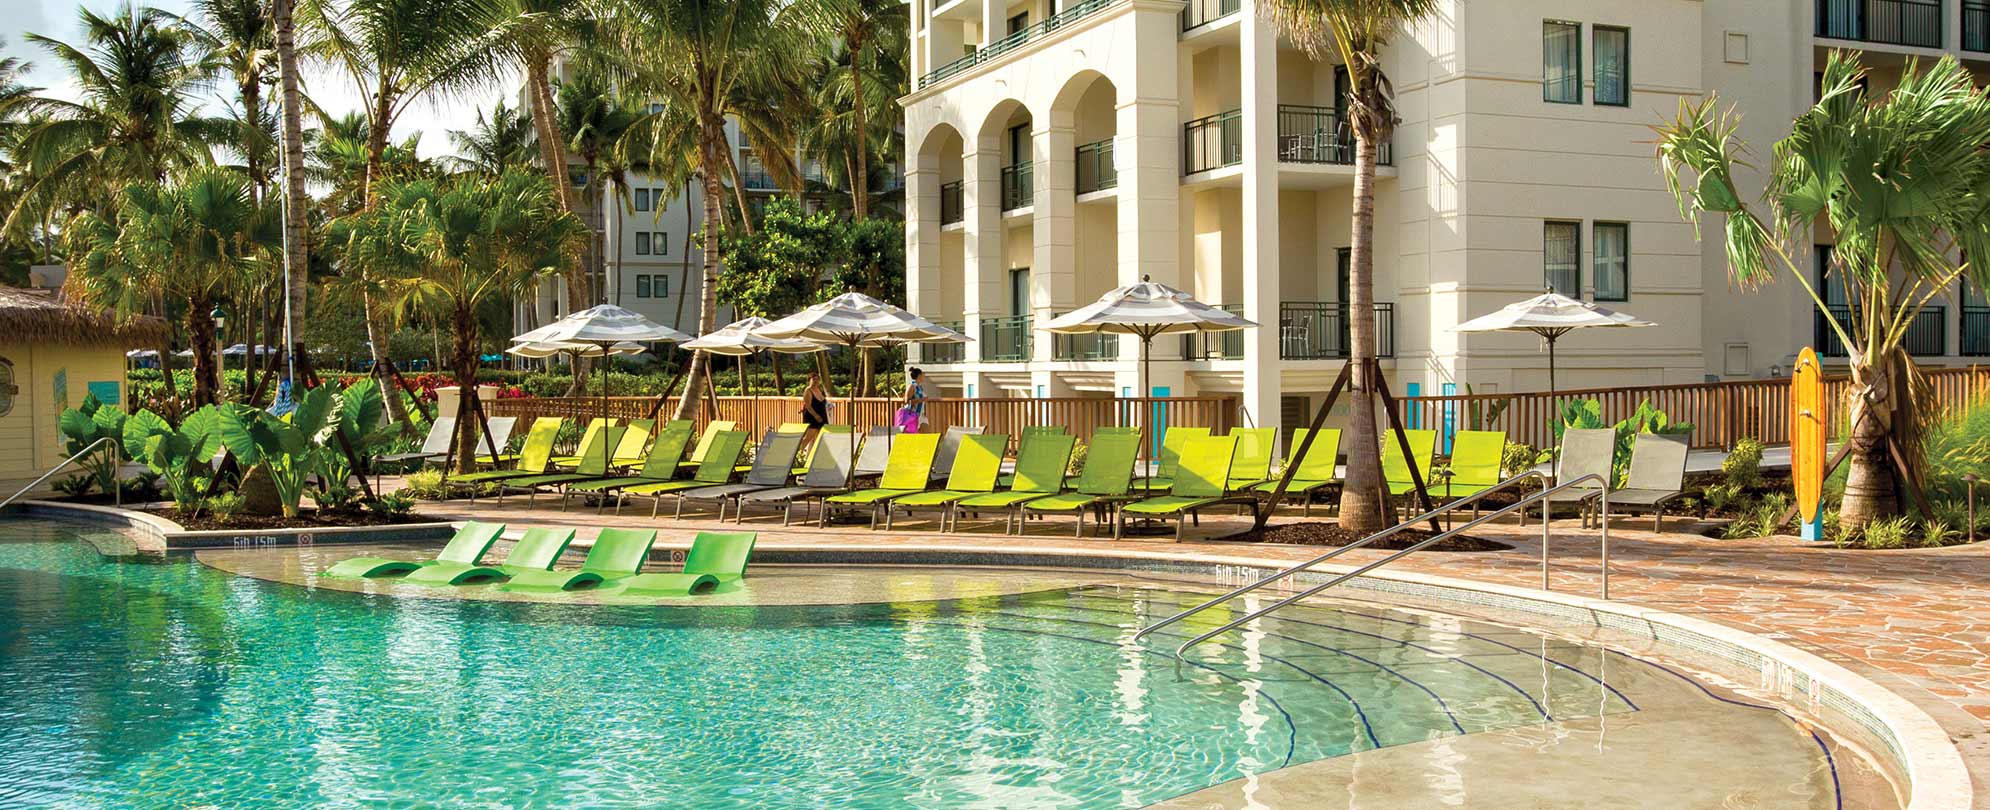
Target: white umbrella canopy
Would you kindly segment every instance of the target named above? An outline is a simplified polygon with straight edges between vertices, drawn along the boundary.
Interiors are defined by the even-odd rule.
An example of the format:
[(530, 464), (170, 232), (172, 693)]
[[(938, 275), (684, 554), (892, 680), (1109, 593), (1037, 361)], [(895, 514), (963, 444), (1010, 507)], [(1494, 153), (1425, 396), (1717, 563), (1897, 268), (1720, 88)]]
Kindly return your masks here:
[(1142, 283), (1115, 288), (1093, 303), (1053, 319), (1040, 328), (1059, 334), (1128, 334), (1140, 337), (1142, 360), (1141, 396), (1146, 397), (1150, 346), (1154, 337), (1165, 334), (1231, 331), (1259, 326), (1244, 317), (1198, 301), (1186, 292), (1142, 278)]
[(1569, 332), (1581, 328), (1621, 328), (1651, 326), (1655, 323), (1556, 293), (1551, 290), (1538, 296), (1511, 304), (1497, 311), (1468, 321), (1452, 328), (1453, 332), (1481, 332), (1504, 331), (1530, 332), (1539, 335), (1546, 340), (1549, 354), (1549, 390), (1551, 404), (1555, 397), (1555, 346), (1558, 339)]
[[(933, 323), (904, 309), (861, 293), (847, 292), (760, 327), (754, 332), (762, 336), (780, 339), (801, 339), (825, 345), (840, 345), (852, 348), (885, 348), (912, 343), (966, 343), (970, 338), (954, 330)], [(856, 441), (854, 394), (852, 390), (850, 420), (852, 445)]]
[(657, 323), (634, 311), (613, 305), (602, 305), (573, 313), (551, 324), (514, 336), (514, 342), (606, 343), (633, 342), (682, 342), (692, 340), (691, 336)]
[(589, 357), (633, 355), (642, 353), (647, 350), (641, 344), (625, 341), (609, 345), (588, 343), (545, 341), (547, 342), (526, 342), (518, 343), (506, 349), (507, 353), (526, 358), (539, 359), (565, 353), (569, 353)]
[(820, 351), (826, 348), (823, 344), (805, 339), (771, 337), (757, 332), (771, 322), (761, 317), (749, 317), (732, 323), (682, 344), (682, 348), (702, 350), (715, 354), (734, 356), (747, 356), (769, 351), (783, 353), (799, 354)]

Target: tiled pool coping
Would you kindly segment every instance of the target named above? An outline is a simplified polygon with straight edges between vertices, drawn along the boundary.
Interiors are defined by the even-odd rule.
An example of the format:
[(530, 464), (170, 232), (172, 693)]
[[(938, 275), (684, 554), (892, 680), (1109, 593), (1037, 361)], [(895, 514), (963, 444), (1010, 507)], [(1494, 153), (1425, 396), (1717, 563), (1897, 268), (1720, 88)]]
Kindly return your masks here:
[[(1700, 619), (1629, 603), (1424, 574), (1397, 571), (1372, 573), (1346, 583), (1353, 589), (1440, 603), (1524, 614), (1622, 632), (1690, 650), (1760, 677), (1757, 688), (1866, 744), (1902, 786), (1908, 810), (1972, 808), (1975, 796), (1967, 765), (1942, 725), (1914, 703), (1843, 666), (1780, 641)], [(1178, 550), (1114, 549), (1109, 551), (1048, 548), (1014, 550), (933, 542), (867, 548), (841, 544), (784, 543), (763, 546), (755, 556), (766, 563), (860, 563), (886, 565), (982, 565), (1093, 568), (1190, 575), (1242, 581), (1281, 569), (1280, 564), (1257, 558)], [(24, 513), (123, 525), (156, 543), (158, 551), (219, 546), (390, 542), (444, 538), (452, 528), (446, 523), (340, 529), (269, 531), (244, 535), (228, 532), (190, 532), (159, 516), (117, 509), (45, 502), (26, 502)], [(1351, 568), (1326, 565), (1293, 578), (1295, 584), (1317, 583)], [(675, 546), (665, 543), (656, 550), (666, 555)]]

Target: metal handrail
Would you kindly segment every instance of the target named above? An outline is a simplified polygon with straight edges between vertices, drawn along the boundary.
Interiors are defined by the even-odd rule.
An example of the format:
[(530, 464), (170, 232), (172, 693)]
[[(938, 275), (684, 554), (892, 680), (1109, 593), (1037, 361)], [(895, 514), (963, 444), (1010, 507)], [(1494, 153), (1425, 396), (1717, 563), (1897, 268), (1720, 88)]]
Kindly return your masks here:
[[(94, 441), (67, 459), (47, 471), (34, 481), (0, 503), (0, 510), (5, 508), (23, 495), (39, 486), (55, 474), (61, 471), (76, 461), (88, 455), (99, 446), (114, 442), (113, 437), (107, 436)], [(114, 483), (112, 488), (121, 506), (121, 487)]]
[(1493, 494), (1507, 489), (1524, 481), (1548, 478), (1547, 474), (1537, 470), (1530, 470), (1477, 493), (1449, 502), (1423, 514), (1411, 518), (1320, 556), (1300, 563), (1162, 620), (1137, 632), (1133, 640), (1137, 641), (1148, 634), (1240, 596), (1374, 542), (1389, 537), (1415, 525), (1424, 523), (1447, 513), (1473, 504)]
[[(1176, 649), (1177, 660), (1184, 659), (1188, 649), (1285, 607), (1403, 558), (1436, 543), (1488, 522), (1502, 515), (1588, 482), (1600, 483), (1602, 519), (1601, 530), (1604, 599), (1608, 596), (1608, 481), (1600, 474), (1588, 474), (1529, 495), (1512, 504), (1416, 543), (1402, 550), (1248, 614), (1185, 642)], [(1194, 612), (1226, 601), (1234, 596), (1289, 575), (1281, 572), (1245, 588), (1152, 626), (1136, 634), (1136, 638)], [(1547, 585), (1549, 509), (1544, 505), (1542, 561), (1544, 590)], [(1498, 485), (1504, 487), (1541, 474), (1532, 471)], [(1429, 519), (1466, 500), (1460, 500), (1419, 518)], [(1383, 531), (1392, 534), (1408, 525), (1403, 524)], [(1385, 534), (1379, 533), (1355, 545), (1363, 544)], [(1488, 490), (1474, 497), (1481, 497), (1493, 491)], [(1345, 551), (1356, 546), (1351, 545), (1336, 551)]]

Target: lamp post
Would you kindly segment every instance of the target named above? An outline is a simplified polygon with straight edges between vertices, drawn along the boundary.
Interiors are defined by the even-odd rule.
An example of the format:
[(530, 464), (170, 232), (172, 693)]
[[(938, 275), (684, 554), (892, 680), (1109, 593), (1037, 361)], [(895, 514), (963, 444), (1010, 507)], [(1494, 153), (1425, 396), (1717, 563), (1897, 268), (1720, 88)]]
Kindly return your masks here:
[(223, 336), (227, 315), (218, 303), (209, 313), (214, 327), (215, 372), (216, 376), (214, 394), (216, 402), (226, 400), (224, 340)]

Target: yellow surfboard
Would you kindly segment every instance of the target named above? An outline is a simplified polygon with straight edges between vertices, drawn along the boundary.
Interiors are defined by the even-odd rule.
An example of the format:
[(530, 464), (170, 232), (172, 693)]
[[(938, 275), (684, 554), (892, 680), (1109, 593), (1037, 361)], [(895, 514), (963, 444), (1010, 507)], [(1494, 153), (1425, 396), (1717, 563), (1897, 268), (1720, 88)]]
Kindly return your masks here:
[(1802, 539), (1822, 541), (1821, 502), (1826, 457), (1828, 417), (1822, 368), (1814, 351), (1806, 346), (1799, 354), (1794, 367), (1789, 394), (1792, 478)]

